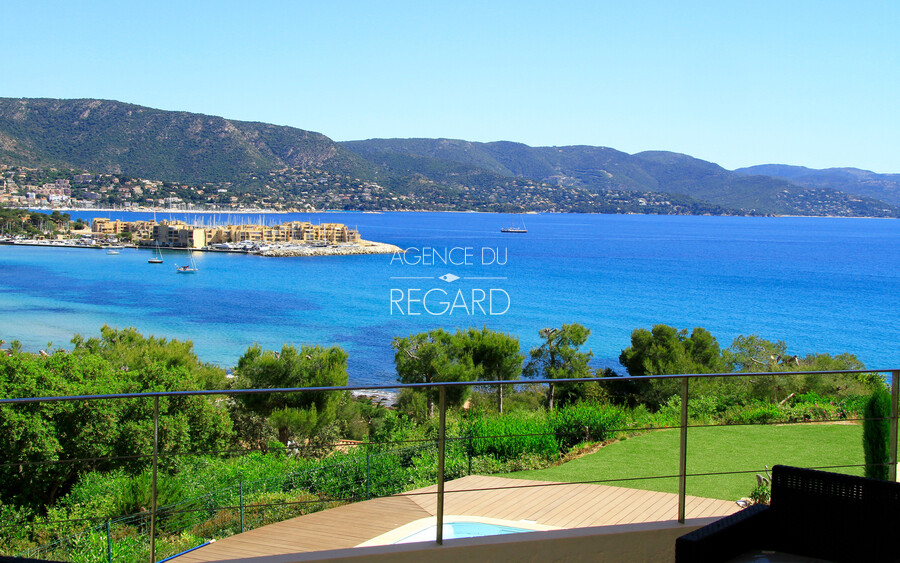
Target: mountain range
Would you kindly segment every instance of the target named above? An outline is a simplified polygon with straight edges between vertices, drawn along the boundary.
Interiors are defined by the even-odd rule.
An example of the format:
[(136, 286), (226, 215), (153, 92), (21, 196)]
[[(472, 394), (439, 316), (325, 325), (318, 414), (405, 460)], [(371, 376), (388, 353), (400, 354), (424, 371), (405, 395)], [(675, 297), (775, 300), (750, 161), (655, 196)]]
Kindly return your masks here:
[(900, 205), (900, 174), (878, 174), (870, 171), (853, 168), (810, 169), (805, 167), (775, 164), (769, 164), (737, 169), (736, 173), (747, 175), (760, 175), (783, 179), (800, 186), (834, 189), (878, 199), (893, 205)]
[(0, 165), (65, 168), (198, 185), (224, 185), (234, 190), (274, 197), (288, 202), (309, 196), (310, 186), (346, 207), (615, 212), (655, 212), (871, 216), (900, 217), (900, 174), (881, 174), (850, 168), (821, 170), (771, 164), (730, 171), (712, 163), (674, 152), (654, 151), (629, 154), (611, 148), (588, 146), (534, 147), (509, 141), (482, 143), (448, 139), (376, 139), (338, 143), (321, 134), (285, 126), (233, 120), (200, 114), (160, 110), (114, 101), (90, 99), (77, 100), (0, 98)]

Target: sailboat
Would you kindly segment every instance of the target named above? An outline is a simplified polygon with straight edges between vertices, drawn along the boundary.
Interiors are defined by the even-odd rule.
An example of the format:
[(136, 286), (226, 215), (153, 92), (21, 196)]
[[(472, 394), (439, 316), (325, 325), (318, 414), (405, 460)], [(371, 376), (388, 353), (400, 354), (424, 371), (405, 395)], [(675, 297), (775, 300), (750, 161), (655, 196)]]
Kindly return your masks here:
[(153, 256), (149, 260), (148, 258), (148, 263), (153, 264), (159, 264), (163, 263), (163, 258), (162, 260), (161, 252), (159, 247), (159, 243), (157, 242), (155, 247)]
[(520, 225), (518, 226), (512, 225), (508, 227), (504, 227), (499, 230), (503, 233), (526, 233), (528, 232), (524, 225), (524, 221), (520, 215)]
[(176, 266), (176, 273), (194, 273), (198, 271), (198, 270), (193, 259), (193, 253), (190, 249), (189, 252), (190, 264), (183, 266)]

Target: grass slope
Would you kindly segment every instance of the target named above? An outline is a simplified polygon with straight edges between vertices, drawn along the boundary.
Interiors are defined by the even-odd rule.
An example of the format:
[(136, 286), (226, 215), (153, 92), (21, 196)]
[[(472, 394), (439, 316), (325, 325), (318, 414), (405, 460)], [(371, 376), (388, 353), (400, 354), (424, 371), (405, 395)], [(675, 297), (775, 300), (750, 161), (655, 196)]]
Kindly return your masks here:
[[(692, 428), (688, 431), (688, 474), (737, 471), (753, 472), (727, 475), (688, 477), (687, 494), (702, 497), (733, 500), (748, 496), (756, 484), (755, 473), (763, 473), (764, 467), (778, 464), (810, 467), (863, 464), (862, 426), (855, 424), (800, 424), (772, 426), (731, 426)], [(607, 446), (597, 452), (562, 465), (546, 469), (513, 473), (509, 477), (560, 482), (580, 482), (613, 479), (630, 479), (663, 475), (678, 475), (679, 429), (652, 432)], [(677, 478), (658, 478), (645, 480), (623, 480), (604, 484), (664, 492), (678, 493)], [(836, 471), (862, 476), (862, 467)]]

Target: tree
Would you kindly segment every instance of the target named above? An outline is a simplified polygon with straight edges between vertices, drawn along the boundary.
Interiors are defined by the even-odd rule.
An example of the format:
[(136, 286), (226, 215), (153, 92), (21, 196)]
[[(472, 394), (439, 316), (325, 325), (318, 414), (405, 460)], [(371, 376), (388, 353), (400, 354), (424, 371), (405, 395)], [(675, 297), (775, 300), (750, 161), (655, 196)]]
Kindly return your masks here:
[[(256, 344), (250, 346), (245, 354), (240, 358), (235, 371), (237, 376), (235, 387), (241, 389), (322, 387), (346, 386), (348, 382), (346, 351), (336, 346), (329, 347), (303, 345), (299, 351), (292, 345), (284, 345), (280, 353), (268, 350), (264, 351)], [(334, 421), (336, 407), (341, 398), (340, 393), (324, 391), (306, 392), (250, 394), (238, 395), (238, 400), (248, 409), (260, 415), (268, 417), (271, 424), (276, 427), (281, 442), (286, 445), (293, 434), (311, 438)]]
[[(631, 337), (631, 346), (622, 351), (619, 359), (631, 376), (724, 373), (728, 370), (717, 341), (706, 329), (696, 327), (689, 335), (686, 329), (679, 331), (671, 326), (659, 324), (654, 326), (650, 332), (643, 328), (634, 330)], [(636, 385), (641, 401), (655, 410), (670, 397), (677, 392), (677, 382), (669, 380), (640, 381)], [(696, 382), (695, 388), (702, 394), (704, 390), (708, 393), (729, 384), (715, 381)]]
[[(737, 372), (792, 372), (799, 371), (810, 372), (866, 369), (864, 365), (855, 355), (846, 353), (833, 356), (828, 354), (810, 354), (803, 357), (788, 354), (784, 341), (772, 342), (755, 335), (738, 336), (723, 354), (723, 360)], [(773, 376), (761, 377), (748, 382), (745, 391), (755, 398), (765, 398), (777, 401), (794, 393), (813, 392), (823, 396), (864, 395), (884, 382), (875, 374), (857, 374), (851, 375), (810, 373), (796, 376)]]
[[(395, 365), (400, 383), (408, 384), (465, 381), (475, 381), (482, 370), (474, 365), (472, 351), (461, 345), (459, 340), (442, 329), (436, 329), (431, 331), (394, 339), (392, 345), (395, 350)], [(469, 393), (469, 386), (450, 386), (445, 391), (448, 401), (452, 404), (461, 404)], [(423, 389), (427, 402), (427, 415), (430, 419), (434, 413), (434, 402), (439, 392), (435, 387)]]
[[(546, 379), (565, 379), (590, 377), (590, 369), (588, 364), (592, 356), (592, 352), (582, 352), (577, 348), (585, 343), (591, 331), (578, 323), (563, 325), (560, 329), (552, 328), (540, 329), (539, 334), (544, 340), (542, 345), (530, 351), (530, 360), (523, 369), (526, 377)], [(551, 381), (549, 385), (548, 400), (548, 410), (554, 410), (554, 385)]]
[[(78, 463), (54, 463), (62, 460), (109, 457), (115, 454), (115, 443), (124, 401), (85, 401), (76, 402), (33, 403), (0, 407), (0, 497), (4, 501), (37, 506), (51, 505), (74, 484), (80, 469), (85, 469)], [(22, 353), (0, 354), (0, 396), (7, 398), (119, 392), (124, 390), (124, 384), (117, 380), (113, 370), (104, 360), (94, 357), (79, 358), (59, 351), (49, 356)]]
[(620, 361), (631, 376), (706, 373), (720, 373), (727, 370), (716, 339), (705, 329), (698, 327), (689, 335), (686, 329), (679, 331), (671, 326), (659, 324), (654, 326), (650, 332), (645, 329), (637, 329), (632, 332), (631, 345), (620, 354)]
[[(794, 376), (795, 384), (799, 386), (799, 392), (812, 392), (825, 396), (868, 395), (872, 390), (883, 386), (884, 382), (881, 376), (875, 373), (849, 374), (822, 374), (811, 373), (798, 377)], [(844, 353), (833, 356), (825, 353), (807, 355), (799, 359), (796, 366), (789, 371), (801, 370), (810, 372), (866, 369), (864, 365), (854, 354)]]
[[(113, 463), (135, 471), (147, 466), (146, 455), (152, 451), (153, 429), (153, 399), (148, 399), (69, 401), (7, 405), (0, 409), (0, 500), (14, 499), (18, 502), (36, 505), (52, 505), (77, 479), (80, 473), (88, 469), (111, 470)], [(0, 355), (0, 397), (17, 397), (94, 395), (189, 389), (193, 387), (191, 375), (186, 369), (156, 362), (136, 370), (123, 370), (100, 355), (87, 352), (71, 353), (59, 350), (49, 355), (34, 355), (18, 351)], [(230, 443), (232, 436), (231, 419), (218, 402), (197, 396), (160, 398), (159, 443), (161, 453), (196, 453), (222, 450)], [(161, 458), (165, 465), (171, 465), (176, 458), (168, 456)], [(106, 459), (129, 455), (127, 460)]]
[(69, 229), (70, 215), (65, 213), (61, 214), (58, 210), (54, 210), (49, 217), (51, 221), (55, 224), (56, 228), (57, 229), (63, 228), (63, 230), (68, 231)]
[[(234, 435), (232, 421), (222, 399), (198, 396), (173, 396), (159, 398), (159, 448), (161, 453), (177, 453), (186, 452), (203, 453), (223, 450), (230, 444)], [(117, 451), (124, 455), (144, 454), (152, 450), (154, 400), (148, 398), (137, 401), (127, 401), (120, 423)], [(159, 360), (140, 369), (125, 371), (121, 377), (126, 377), (129, 390), (135, 392), (156, 392), (195, 389), (195, 379), (186, 367), (169, 365)], [(169, 469), (175, 468), (175, 457), (165, 457), (160, 461)], [(142, 467), (141, 462), (131, 462), (128, 466), (135, 471)]]
[[(520, 351), (518, 339), (510, 335), (493, 331), (485, 327), (480, 330), (471, 327), (466, 333), (458, 331), (456, 337), (460, 345), (470, 350), (473, 363), (479, 371), (479, 379), (485, 381), (501, 381), (518, 380), (522, 370), (522, 364), (524, 359)], [(497, 400), (498, 412), (502, 414), (503, 410), (503, 385), (497, 385)]]
[(176, 339), (157, 338), (153, 336), (145, 337), (133, 327), (118, 329), (104, 325), (100, 331), (100, 336), (86, 339), (76, 334), (71, 341), (74, 346), (73, 353), (97, 355), (106, 359), (114, 366), (123, 371), (139, 371), (155, 363), (161, 363), (170, 368), (179, 367), (184, 368), (190, 376), (191, 381), (184, 390), (199, 389), (224, 389), (227, 385), (225, 371), (217, 366), (201, 362), (195, 352), (191, 341), (180, 341)]
[(783, 369), (778, 369), (788, 356), (786, 343), (782, 341), (773, 342), (766, 340), (755, 334), (747, 336), (740, 335), (734, 339), (730, 348), (723, 352), (723, 360), (731, 367), (732, 371), (741, 372), (784, 371)]

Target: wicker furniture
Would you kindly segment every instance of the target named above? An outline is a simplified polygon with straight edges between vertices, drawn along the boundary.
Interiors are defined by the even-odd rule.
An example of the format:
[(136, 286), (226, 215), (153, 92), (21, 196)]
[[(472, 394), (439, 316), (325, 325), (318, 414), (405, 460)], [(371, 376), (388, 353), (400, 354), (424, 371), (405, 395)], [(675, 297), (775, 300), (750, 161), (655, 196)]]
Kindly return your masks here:
[(753, 506), (678, 538), (676, 542), (676, 563), (699, 563), (727, 561), (748, 550), (769, 550), (842, 562), (900, 561), (900, 548), (896, 541), (900, 528), (900, 483), (876, 480), (821, 471), (777, 465), (772, 470), (771, 504)]

